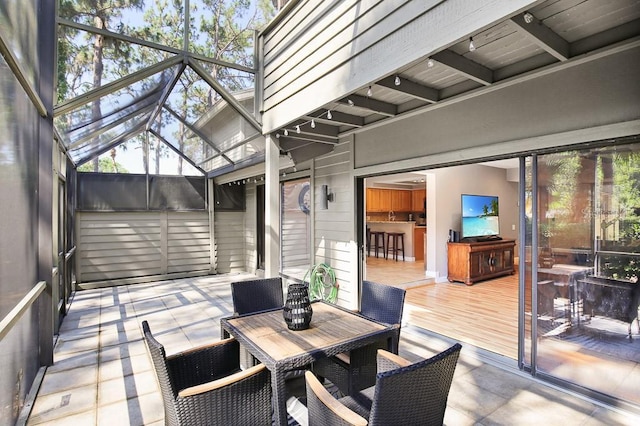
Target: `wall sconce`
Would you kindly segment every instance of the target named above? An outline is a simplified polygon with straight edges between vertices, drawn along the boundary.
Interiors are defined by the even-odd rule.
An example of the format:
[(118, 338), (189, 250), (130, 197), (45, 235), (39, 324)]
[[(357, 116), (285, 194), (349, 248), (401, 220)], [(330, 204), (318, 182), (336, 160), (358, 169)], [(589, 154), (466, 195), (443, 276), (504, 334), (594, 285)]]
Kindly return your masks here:
[(328, 185), (321, 185), (320, 198), (320, 209), (325, 210), (329, 209), (328, 208), (328, 203), (329, 201), (333, 202), (334, 200), (334, 194), (329, 192)]

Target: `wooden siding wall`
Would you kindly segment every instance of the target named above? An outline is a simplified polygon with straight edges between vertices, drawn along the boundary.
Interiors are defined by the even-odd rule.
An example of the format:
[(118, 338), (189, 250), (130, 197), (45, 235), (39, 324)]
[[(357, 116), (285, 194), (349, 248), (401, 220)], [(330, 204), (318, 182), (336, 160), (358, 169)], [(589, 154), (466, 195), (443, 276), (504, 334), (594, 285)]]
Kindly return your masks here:
[(258, 248), (257, 233), (257, 184), (247, 184), (246, 189), (246, 207), (245, 218), (246, 224), (244, 232), (245, 248), (245, 271), (255, 274), (257, 269), (257, 252)]
[(210, 272), (210, 242), (208, 214), (203, 212), (78, 212), (77, 219), (77, 279), (78, 283), (188, 272)]
[[(352, 141), (344, 141), (337, 145), (332, 153), (318, 158), (314, 162), (314, 210), (315, 214), (314, 227), (314, 263), (326, 263), (334, 269), (339, 284), (338, 303), (350, 309), (358, 309), (358, 284), (357, 280), (358, 264), (357, 245), (355, 235), (355, 195), (353, 189), (352, 160), (351, 153)], [(328, 203), (328, 210), (320, 210), (320, 200), (318, 195), (323, 184), (328, 185), (329, 192), (334, 194), (334, 201)]]
[(451, 45), (500, 18), (513, 14), (535, 2), (524, 0), (428, 0), (420, 1), (398, 0), (355, 0), (333, 1), (301, 0), (283, 19), (263, 34), (264, 60), (263, 133), (268, 133), (288, 123), (305, 111), (309, 112), (391, 74), (401, 67), (424, 58), (435, 51)]
[[(286, 274), (302, 279), (311, 262), (310, 249), (310, 218), (309, 214), (304, 213), (300, 208), (298, 200), (300, 193), (305, 186), (302, 181), (297, 180), (284, 184), (281, 208), (281, 270)], [(308, 179), (304, 181), (308, 184)]]
[(216, 250), (217, 266), (216, 271), (219, 273), (234, 273), (246, 271), (247, 253), (247, 216), (246, 212), (214, 212), (214, 230)]

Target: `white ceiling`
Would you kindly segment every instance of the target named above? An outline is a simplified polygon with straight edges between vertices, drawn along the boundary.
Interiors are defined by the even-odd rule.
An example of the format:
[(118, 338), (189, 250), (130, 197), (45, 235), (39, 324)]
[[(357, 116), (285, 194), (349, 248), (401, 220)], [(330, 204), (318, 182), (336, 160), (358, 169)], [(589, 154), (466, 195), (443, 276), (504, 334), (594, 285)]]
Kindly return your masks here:
[[(386, 184), (393, 185), (420, 186), (425, 184), (425, 175), (429, 172), (427, 171), (415, 171), (372, 177), (367, 179), (367, 186), (384, 185)], [(513, 158), (479, 163), (481, 165), (505, 169), (514, 169), (519, 167), (519, 162), (518, 158)]]

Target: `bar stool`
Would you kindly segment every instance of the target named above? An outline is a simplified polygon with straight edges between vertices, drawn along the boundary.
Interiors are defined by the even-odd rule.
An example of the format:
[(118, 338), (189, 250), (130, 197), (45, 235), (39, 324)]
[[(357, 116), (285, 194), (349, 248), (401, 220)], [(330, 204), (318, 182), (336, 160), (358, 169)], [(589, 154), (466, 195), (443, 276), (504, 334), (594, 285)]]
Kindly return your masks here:
[(382, 253), (385, 258), (386, 256), (385, 235), (385, 231), (370, 231), (370, 236), (373, 240), (373, 247), (375, 251), (375, 256), (379, 258), (379, 249), (382, 249)]
[(404, 249), (404, 233), (400, 232), (387, 232), (387, 248), (386, 253), (393, 253), (394, 260), (398, 261), (398, 252), (402, 251), (402, 257), (403, 261), (405, 260)]

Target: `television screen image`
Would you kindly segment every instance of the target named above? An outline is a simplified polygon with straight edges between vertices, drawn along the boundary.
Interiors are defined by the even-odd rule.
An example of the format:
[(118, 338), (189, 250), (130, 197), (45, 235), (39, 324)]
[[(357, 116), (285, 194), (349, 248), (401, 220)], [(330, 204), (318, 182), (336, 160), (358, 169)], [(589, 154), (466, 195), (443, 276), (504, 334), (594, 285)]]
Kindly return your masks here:
[(461, 196), (462, 204), (462, 238), (495, 236), (499, 235), (499, 205), (497, 196), (472, 195), (464, 194)]

